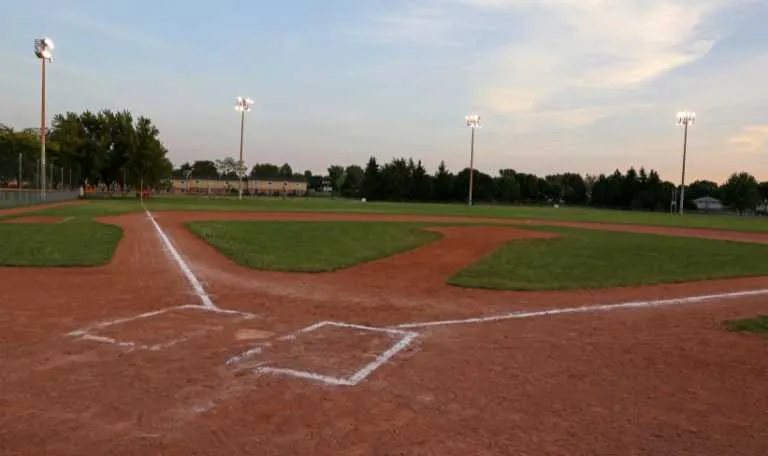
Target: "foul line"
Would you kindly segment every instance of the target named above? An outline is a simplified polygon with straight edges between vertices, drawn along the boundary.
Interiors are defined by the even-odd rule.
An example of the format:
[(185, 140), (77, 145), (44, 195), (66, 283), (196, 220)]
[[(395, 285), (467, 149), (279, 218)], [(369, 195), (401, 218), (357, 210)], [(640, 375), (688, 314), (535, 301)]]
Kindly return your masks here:
[(179, 253), (172, 244), (168, 237), (161, 228), (150, 211), (145, 208), (146, 213), (158, 233), (166, 248), (170, 253), (192, 286), (195, 292), (201, 300), (203, 307), (210, 309), (218, 309), (218, 308), (209, 297), (202, 285), (191, 270), (187, 263), (183, 259)]
[(688, 304), (724, 299), (731, 299), (763, 295), (768, 294), (768, 289), (755, 290), (734, 292), (678, 298), (659, 300), (635, 301), (613, 304), (560, 308), (538, 311), (519, 311), (493, 316), (462, 319), (400, 324), (392, 327), (396, 328), (407, 329), (466, 324), (470, 324), (501, 321), (505, 320), (530, 318), (555, 315), (585, 313), (592, 313), (635, 308), (644, 308)]

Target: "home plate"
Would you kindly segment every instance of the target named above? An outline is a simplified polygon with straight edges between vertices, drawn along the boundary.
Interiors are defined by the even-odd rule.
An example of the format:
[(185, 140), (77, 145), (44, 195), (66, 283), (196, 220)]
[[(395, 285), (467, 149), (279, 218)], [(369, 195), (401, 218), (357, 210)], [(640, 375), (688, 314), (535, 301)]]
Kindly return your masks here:
[(418, 334), (409, 331), (372, 327), (335, 322), (322, 322), (303, 329), (296, 333), (279, 338), (269, 344), (258, 344), (247, 351), (232, 358), (226, 363), (240, 368), (252, 368), (257, 373), (287, 376), (316, 381), (330, 385), (352, 386), (357, 384), (409, 345)]

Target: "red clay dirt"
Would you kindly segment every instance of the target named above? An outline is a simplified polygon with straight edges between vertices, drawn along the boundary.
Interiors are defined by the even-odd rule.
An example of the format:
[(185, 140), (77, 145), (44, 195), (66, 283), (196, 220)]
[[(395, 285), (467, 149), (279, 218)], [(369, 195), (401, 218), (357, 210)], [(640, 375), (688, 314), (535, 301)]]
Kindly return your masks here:
[[(257, 314), (253, 319), (196, 310), (180, 310), (93, 330), (96, 335), (156, 345), (180, 334), (189, 338), (160, 350), (130, 350), (109, 344), (64, 335), (94, 323), (199, 302), (144, 215), (134, 214), (104, 220), (122, 226), (126, 233), (110, 266), (84, 269), (0, 269), (0, 366), (0, 454), (243, 455), (313, 454), (318, 455), (660, 455), (757, 455), (765, 451), (768, 401), (764, 384), (768, 370), (768, 339), (727, 333), (719, 327), (721, 320), (766, 312), (765, 296), (654, 309), (639, 309), (421, 329), (415, 342), (354, 387), (333, 387), (303, 379), (254, 373), (262, 365), (329, 370), (323, 374), (344, 376), (374, 359), (389, 342), (364, 330), (304, 333), (293, 339), (280, 338), (319, 321), (332, 320), (380, 327), (399, 323), (480, 316), (515, 310), (571, 306), (768, 288), (767, 278), (581, 292), (516, 293), (456, 288), (443, 284), (446, 277), (512, 239), (548, 235), (509, 227), (439, 227), (445, 237), (422, 248), (338, 272), (323, 274), (284, 274), (249, 270), (233, 263), (183, 228), (182, 222), (195, 219), (247, 219), (384, 220), (480, 222), (474, 219), (318, 214), (213, 214), (159, 213), (156, 218), (217, 306)], [(730, 236), (734, 240), (761, 240), (758, 235), (658, 229), (674, 235)], [(224, 363), (253, 346), (264, 350), (242, 362)]]
[(19, 224), (51, 224), (63, 222), (64, 218), (63, 217), (49, 216), (23, 216), (21, 217), (16, 217), (5, 220), (0, 220), (0, 222), (4, 223)]

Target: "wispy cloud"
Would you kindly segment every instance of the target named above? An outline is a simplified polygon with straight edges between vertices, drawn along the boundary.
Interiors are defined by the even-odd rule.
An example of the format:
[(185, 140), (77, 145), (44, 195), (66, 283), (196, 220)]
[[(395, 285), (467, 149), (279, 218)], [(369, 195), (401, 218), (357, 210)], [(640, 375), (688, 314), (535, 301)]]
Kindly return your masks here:
[(737, 152), (754, 153), (768, 152), (768, 125), (753, 125), (744, 127), (741, 131), (730, 138), (729, 143), (733, 150)]
[[(472, 44), (472, 53), (476, 54), (469, 76), (475, 108), (491, 114), (515, 119), (542, 120), (559, 123), (564, 127), (585, 125), (610, 115), (620, 114), (625, 103), (627, 110), (636, 109), (635, 103), (628, 103), (621, 98), (621, 94), (643, 87), (672, 72), (706, 57), (726, 32), (711, 26), (718, 13), (748, 0), (568, 0), (414, 0), (379, 18), (372, 35), (394, 42), (448, 45), (454, 36)], [(552, 104), (561, 105), (567, 99), (580, 100), (568, 108), (578, 115), (547, 116)], [(585, 104), (580, 94), (602, 94), (604, 99), (614, 95), (614, 103)], [(482, 29), (494, 29), (493, 36), (479, 42), (475, 33)]]
[(387, 44), (399, 44), (441, 46), (457, 44), (451, 33), (459, 27), (442, 7), (423, 3), (408, 3), (400, 9), (388, 12), (374, 18), (369, 22), (361, 26), (357, 26), (349, 30), (350, 34), (380, 43)]
[(83, 11), (62, 8), (55, 13), (58, 20), (70, 26), (93, 32), (99, 35), (125, 42), (130, 44), (147, 48), (157, 49), (161, 49), (169, 47), (169, 43), (142, 30), (87, 13)]
[[(708, 2), (704, 1), (671, 3), (659, 0), (544, 0), (535, 6), (523, 1), (485, 0), (462, 0), (480, 7), (505, 8), (511, 10), (525, 6), (533, 9), (529, 19), (536, 24), (523, 39), (518, 39), (484, 56), (475, 77), (487, 81), (486, 88), (478, 90), (476, 95), (482, 108), (498, 113), (509, 112), (511, 103), (524, 108), (519, 115), (534, 114), (549, 103), (589, 90), (607, 93), (625, 91), (641, 87), (676, 69), (700, 59), (708, 54), (719, 35), (702, 29), (705, 22), (730, 1)], [(500, 97), (496, 94), (511, 92), (525, 96)], [(610, 111), (619, 112), (616, 106), (608, 106)]]

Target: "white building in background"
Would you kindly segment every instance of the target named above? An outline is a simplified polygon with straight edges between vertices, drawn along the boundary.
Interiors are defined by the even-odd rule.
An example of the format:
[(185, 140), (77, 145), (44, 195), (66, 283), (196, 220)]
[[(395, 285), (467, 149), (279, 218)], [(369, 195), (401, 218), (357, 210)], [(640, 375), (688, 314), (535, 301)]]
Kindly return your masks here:
[(696, 206), (697, 210), (708, 211), (720, 211), (724, 209), (724, 205), (719, 199), (707, 196), (699, 198), (693, 200), (694, 205)]

